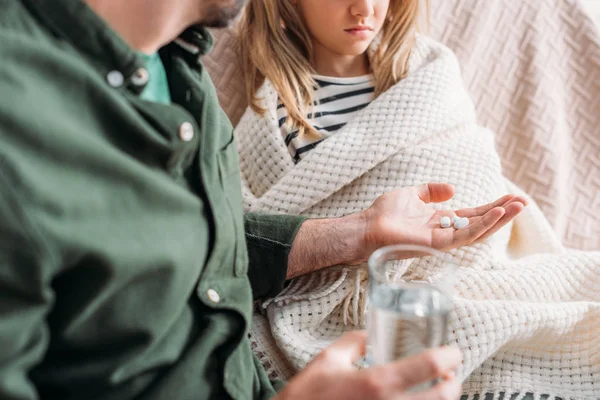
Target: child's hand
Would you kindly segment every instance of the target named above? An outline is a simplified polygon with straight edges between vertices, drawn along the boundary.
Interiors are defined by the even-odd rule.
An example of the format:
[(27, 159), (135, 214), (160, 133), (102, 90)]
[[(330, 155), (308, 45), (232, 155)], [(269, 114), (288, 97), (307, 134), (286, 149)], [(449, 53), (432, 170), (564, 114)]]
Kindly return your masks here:
[[(395, 244), (410, 244), (427, 246), (444, 251), (481, 241), (493, 234), (519, 214), (527, 204), (527, 199), (514, 195), (507, 195), (491, 203), (474, 208), (451, 211), (435, 211), (429, 203), (445, 202), (453, 197), (454, 189), (452, 185), (440, 183), (430, 183), (415, 187), (403, 188), (380, 196), (371, 207), (363, 212), (366, 227), (365, 238), (367, 254), (383, 246)], [(443, 229), (439, 222), (444, 215), (451, 218), (455, 216), (469, 218), (469, 225), (465, 228), (457, 230), (453, 227)], [(413, 256), (407, 253), (407, 257)]]

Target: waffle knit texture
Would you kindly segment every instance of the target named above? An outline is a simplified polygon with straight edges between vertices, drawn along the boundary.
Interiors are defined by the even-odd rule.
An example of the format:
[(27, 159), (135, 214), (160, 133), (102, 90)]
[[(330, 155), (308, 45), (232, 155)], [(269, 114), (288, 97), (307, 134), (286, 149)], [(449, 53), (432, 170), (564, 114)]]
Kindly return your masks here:
[[(293, 214), (316, 218), (340, 216), (366, 209), (379, 195), (400, 187), (413, 186), (426, 182), (446, 182), (456, 185), (456, 195), (451, 201), (436, 206), (445, 209), (459, 209), (488, 203), (509, 192), (524, 194), (503, 175), (492, 132), (478, 125), (473, 104), (464, 86), (456, 58), (450, 50), (433, 40), (420, 37), (411, 57), (409, 76), (381, 95), (334, 136), (323, 142), (299, 163), (294, 164), (280, 135), (276, 117), (277, 94), (268, 80), (259, 92), (268, 111), (263, 117), (248, 109), (235, 130), (242, 174), (245, 211)], [(482, 393), (527, 393), (581, 399), (600, 399), (600, 265), (600, 253), (566, 250), (535, 202), (531, 201), (526, 210), (511, 224), (483, 243), (451, 251), (454, 261), (459, 265), (453, 311), (450, 318), (449, 341), (461, 349), (464, 360), (460, 373), (464, 380), (465, 394), (472, 396)], [(348, 330), (364, 326), (364, 307), (349, 306), (364, 303), (365, 275), (360, 268), (344, 268), (307, 275), (297, 279), (275, 298), (265, 303), (264, 317), (258, 317), (249, 333), (273, 377), (287, 378), (303, 367), (321, 350)], [(433, 280), (442, 263), (433, 256), (413, 261), (409, 273), (414, 277)]]

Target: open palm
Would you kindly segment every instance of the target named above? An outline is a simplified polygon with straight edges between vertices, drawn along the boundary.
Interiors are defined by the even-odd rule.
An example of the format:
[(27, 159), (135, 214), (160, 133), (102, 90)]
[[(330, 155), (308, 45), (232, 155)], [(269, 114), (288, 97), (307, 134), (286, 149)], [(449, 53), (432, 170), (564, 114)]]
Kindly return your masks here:
[[(497, 231), (521, 212), (527, 203), (525, 198), (514, 195), (506, 195), (492, 203), (473, 208), (457, 210), (437, 211), (430, 204), (449, 200), (454, 196), (454, 190), (452, 185), (441, 183), (430, 183), (424, 185), (399, 189), (383, 195), (376, 200), (370, 208), (365, 211), (367, 222), (367, 240), (372, 250), (383, 246), (401, 243), (429, 246), (443, 251), (474, 243), (485, 239)], [(469, 225), (464, 229), (446, 228), (441, 228), (440, 221), (443, 216), (454, 217), (468, 217)]]

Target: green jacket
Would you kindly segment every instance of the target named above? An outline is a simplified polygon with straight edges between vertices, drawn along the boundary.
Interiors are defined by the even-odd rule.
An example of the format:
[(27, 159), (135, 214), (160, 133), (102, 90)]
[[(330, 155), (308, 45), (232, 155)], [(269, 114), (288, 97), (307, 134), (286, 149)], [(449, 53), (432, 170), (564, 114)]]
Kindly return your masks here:
[(143, 60), (80, 0), (0, 0), (0, 399), (176, 399), (269, 398), (275, 391), (253, 354), (246, 336), (251, 316), (252, 289), (255, 297), (275, 294), (283, 287), (290, 245), (303, 219), (294, 217), (242, 215), (238, 161), (230, 124), (218, 104), (214, 88), (198, 57), (210, 48), (211, 38), (204, 29), (190, 30), (160, 51), (167, 72), (173, 105), (151, 103), (138, 98), (147, 80)]

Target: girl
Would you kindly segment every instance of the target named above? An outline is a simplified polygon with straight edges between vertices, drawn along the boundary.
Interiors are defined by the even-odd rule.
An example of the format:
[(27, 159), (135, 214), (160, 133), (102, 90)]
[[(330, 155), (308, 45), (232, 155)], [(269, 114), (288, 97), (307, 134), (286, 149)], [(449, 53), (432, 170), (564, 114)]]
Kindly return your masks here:
[[(421, 9), (419, 0), (251, 0), (239, 28), (249, 103), (249, 107), (236, 128), (235, 138), (239, 152), (245, 211), (297, 214), (319, 219), (360, 212), (382, 201), (405, 214), (396, 220), (383, 219), (390, 232), (402, 231), (408, 238), (417, 236), (427, 245), (439, 231), (452, 237), (470, 229), (440, 228), (441, 217), (459, 215), (473, 222), (480, 217), (466, 208), (491, 202), (508, 191), (521, 192), (503, 175), (492, 132), (477, 125), (474, 108), (461, 79), (458, 62), (449, 49), (416, 33)], [(600, 381), (600, 371), (594, 350), (600, 333), (600, 293), (592, 285), (600, 280), (600, 254), (567, 252), (535, 203), (519, 214), (523, 206), (513, 196), (505, 206), (508, 219), (516, 217), (514, 224), (492, 236), (486, 234), (475, 243), (449, 252), (458, 266), (453, 312), (449, 322), (449, 342), (460, 347), (465, 358), (460, 374), (465, 381), (464, 390), (470, 396), (492, 393), (498, 398), (527, 391), (539, 395), (586, 398), (598, 397), (591, 386), (581, 386), (576, 393), (564, 388), (574, 375), (589, 377), (589, 382)], [(260, 351), (271, 354), (271, 369), (287, 378), (286, 362), (299, 371), (311, 358), (345, 331), (365, 326), (365, 275), (361, 268), (342, 268), (297, 278), (280, 295), (264, 304), (269, 324), (266, 332), (255, 322), (252, 333), (264, 342), (272, 338), (285, 359), (277, 360), (278, 352)], [(383, 198), (383, 194), (424, 182), (448, 182), (456, 186), (456, 196), (427, 215), (428, 206), (400, 196)], [(407, 273), (409, 278), (434, 282), (445, 266), (441, 259), (429, 257), (413, 260)], [(560, 366), (564, 359), (571, 360), (567, 369)], [(458, 243), (450, 240), (448, 250)]]
[[(384, 0), (356, 1), (340, 0), (284, 0), (280, 1), (254, 1), (249, 4), (242, 26), (241, 40), (249, 104), (253, 110), (260, 113), (265, 112), (256, 93), (267, 77), (278, 92), (277, 115), (282, 137), (296, 163), (321, 142), (332, 135), (376, 97), (406, 76), (409, 56), (414, 43), (420, 7), (419, 0), (396, 1)], [(370, 58), (367, 54), (367, 49), (381, 32), (381, 44)]]

